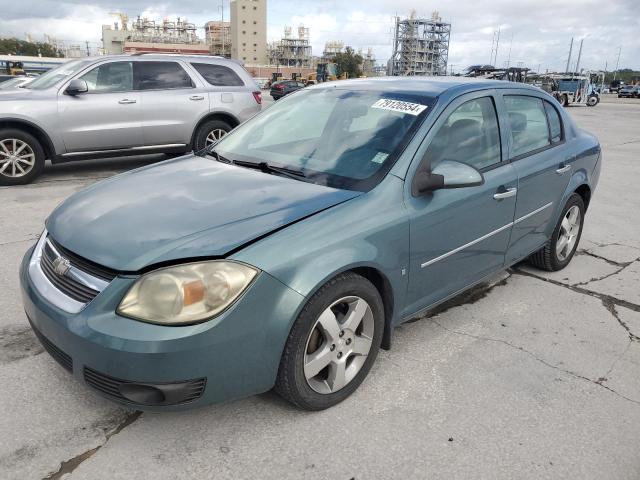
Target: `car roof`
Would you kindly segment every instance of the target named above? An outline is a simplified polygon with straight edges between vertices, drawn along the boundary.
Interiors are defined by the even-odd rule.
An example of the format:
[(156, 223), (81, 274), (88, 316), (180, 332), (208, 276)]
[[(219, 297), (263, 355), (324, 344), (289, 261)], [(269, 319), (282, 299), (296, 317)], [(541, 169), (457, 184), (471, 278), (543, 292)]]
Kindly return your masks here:
[(308, 88), (314, 89), (333, 88), (360, 90), (385, 91), (435, 97), (439, 96), (448, 90), (455, 90), (459, 92), (466, 92), (493, 88), (530, 89), (537, 92), (541, 89), (522, 83), (497, 80), (488, 80), (469, 77), (445, 76), (434, 76), (426, 77), (408, 76), (404, 77), (398, 76), (389, 76), (360, 79), (342, 80), (322, 83)]
[(121, 60), (124, 58), (147, 60), (173, 60), (194, 61), (231, 64), (236, 65), (243, 66), (242, 62), (233, 59), (229, 59), (221, 56), (205, 55), (174, 54), (170, 53), (126, 53), (124, 54), (97, 56), (82, 58), (81, 60), (97, 61), (106, 60)]

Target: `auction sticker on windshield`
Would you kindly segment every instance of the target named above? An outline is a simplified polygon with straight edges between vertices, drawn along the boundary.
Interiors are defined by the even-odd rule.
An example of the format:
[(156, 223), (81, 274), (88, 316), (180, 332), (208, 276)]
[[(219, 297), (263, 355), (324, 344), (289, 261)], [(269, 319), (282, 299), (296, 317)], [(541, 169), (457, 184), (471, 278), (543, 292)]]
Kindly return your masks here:
[(427, 106), (415, 103), (408, 102), (396, 100), (386, 99), (380, 99), (373, 104), (371, 108), (383, 109), (397, 112), (406, 113), (416, 116), (418, 115), (427, 108)]

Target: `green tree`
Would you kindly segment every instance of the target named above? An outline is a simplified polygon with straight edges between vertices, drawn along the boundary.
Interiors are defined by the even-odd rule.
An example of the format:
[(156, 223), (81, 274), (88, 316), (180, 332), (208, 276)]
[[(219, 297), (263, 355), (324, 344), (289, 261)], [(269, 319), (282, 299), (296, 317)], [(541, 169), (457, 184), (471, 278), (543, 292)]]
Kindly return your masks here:
[(29, 42), (12, 38), (2, 38), (0, 41), (0, 54), (7, 55), (7, 54), (31, 56), (56, 57), (64, 57), (63, 53), (52, 46), (48, 44), (40, 42)]
[(353, 48), (347, 45), (344, 52), (340, 52), (336, 54), (334, 62), (336, 63), (337, 76), (339, 77), (346, 72), (348, 78), (356, 78), (362, 75), (362, 72), (361, 68), (363, 63), (363, 57), (355, 52)]

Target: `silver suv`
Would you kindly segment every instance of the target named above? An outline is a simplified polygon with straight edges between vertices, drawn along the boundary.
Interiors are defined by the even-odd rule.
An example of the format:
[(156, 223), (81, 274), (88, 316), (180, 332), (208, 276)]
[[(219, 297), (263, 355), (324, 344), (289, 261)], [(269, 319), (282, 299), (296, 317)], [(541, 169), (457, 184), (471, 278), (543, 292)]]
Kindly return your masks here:
[(160, 54), (140, 55), (135, 54), (73, 60), (49, 71), (22, 88), (0, 91), (0, 185), (27, 184), (43, 172), (45, 159), (49, 158), (54, 163), (85, 158), (155, 153), (182, 153), (203, 148), (261, 110), (261, 92), (244, 68), (233, 61), (217, 57), (164, 55)]

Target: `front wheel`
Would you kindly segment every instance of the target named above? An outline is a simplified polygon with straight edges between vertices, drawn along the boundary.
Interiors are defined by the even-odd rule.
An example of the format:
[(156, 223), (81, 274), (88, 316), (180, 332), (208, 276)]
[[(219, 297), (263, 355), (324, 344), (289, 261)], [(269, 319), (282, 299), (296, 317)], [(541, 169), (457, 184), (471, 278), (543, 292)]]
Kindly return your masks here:
[(382, 300), (375, 286), (367, 279), (351, 271), (338, 276), (326, 284), (308, 301), (295, 323), (289, 335), (281, 360), (275, 388), (281, 396), (300, 408), (308, 410), (322, 410), (341, 402), (355, 391), (367, 375), (378, 353), (384, 327), (384, 310)]
[(216, 143), (224, 136), (231, 131), (233, 127), (226, 122), (221, 120), (208, 120), (198, 128), (194, 137), (194, 151), (200, 151)]
[(11, 185), (21, 185), (30, 183), (41, 174), (44, 168), (45, 158), (44, 150), (38, 140), (30, 134), (21, 130), (13, 129), (4, 129), (0, 131), (0, 185), (4, 186)]
[(585, 205), (581, 196), (574, 192), (567, 202), (551, 237), (545, 245), (545, 246), (531, 256), (529, 260), (532, 265), (543, 270), (552, 271), (557, 271), (562, 269), (568, 265), (576, 251), (581, 235), (584, 222)]
[(597, 105), (599, 103), (599, 99), (597, 96), (593, 95), (591, 96), (589, 96), (587, 100), (587, 106), (588, 106), (592, 107)]

